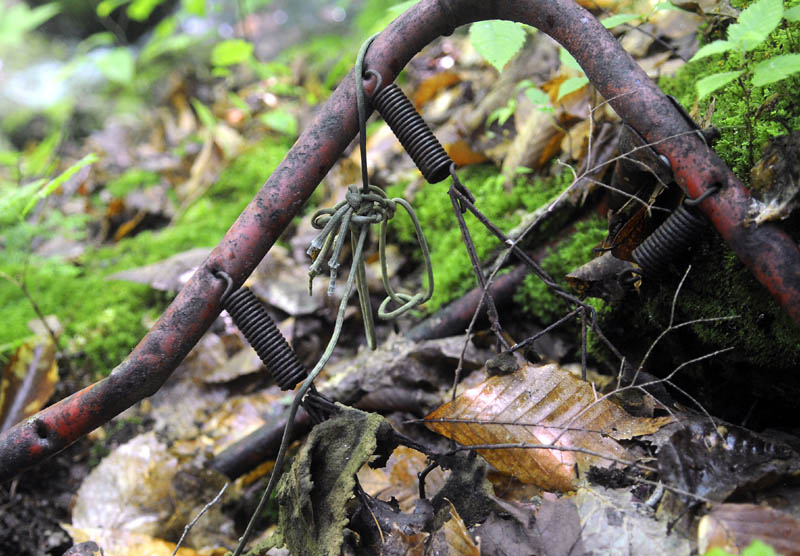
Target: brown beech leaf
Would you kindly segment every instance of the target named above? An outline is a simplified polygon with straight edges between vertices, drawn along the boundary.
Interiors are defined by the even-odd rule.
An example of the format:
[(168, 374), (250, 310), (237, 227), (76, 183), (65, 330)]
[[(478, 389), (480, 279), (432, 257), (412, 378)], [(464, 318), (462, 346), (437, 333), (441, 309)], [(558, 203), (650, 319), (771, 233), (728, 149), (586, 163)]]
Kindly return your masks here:
[(3, 368), (0, 380), (0, 431), (5, 430), (33, 414), (43, 407), (50, 397), (58, 380), (58, 367), (55, 358), (55, 346), (51, 340), (36, 337), (22, 344)]
[[(419, 499), (419, 480), (418, 473), (424, 469), (428, 463), (425, 454), (404, 446), (400, 446), (394, 450), (386, 464), (385, 469), (373, 469), (366, 465), (361, 468), (357, 475), (362, 488), (370, 495), (385, 500), (395, 499), (398, 503), (400, 510), (407, 513), (413, 513), (415, 504)], [(438, 467), (429, 472), (425, 481), (426, 496), (432, 498), (444, 484), (449, 473)]]
[(780, 554), (787, 556), (800, 556), (800, 521), (787, 514), (768, 507), (752, 504), (723, 504), (718, 506), (709, 514), (702, 518), (698, 527), (698, 545), (702, 554), (715, 546), (733, 554), (739, 554), (755, 540), (760, 540), (771, 546)]
[(426, 418), (427, 427), (466, 446), (522, 444), (541, 446), (550, 444), (570, 450), (522, 447), (477, 449), (480, 454), (500, 471), (513, 475), (523, 482), (535, 484), (545, 489), (567, 491), (577, 486), (576, 468), (582, 471), (593, 465), (608, 467), (615, 460), (626, 460), (628, 456), (625, 448), (615, 441), (654, 432), (671, 421), (671, 417), (651, 418), (632, 417), (619, 406), (608, 399), (598, 400), (592, 386), (555, 364), (537, 366), (526, 364), (510, 375), (492, 377), (481, 384), (462, 393), (455, 400), (440, 407)]
[(445, 499), (449, 506), (450, 518), (443, 524), (441, 528), (434, 533), (430, 548), (426, 553), (447, 556), (479, 556), (481, 551), (470, 535), (464, 522), (457, 512), (455, 507), (449, 500)]
[(423, 81), (418, 87), (414, 95), (413, 101), (416, 108), (418, 109), (430, 100), (441, 90), (460, 82), (461, 78), (457, 73), (450, 71), (446, 71), (438, 73)]
[(629, 261), (633, 261), (632, 252), (641, 244), (645, 237), (647, 232), (648, 207), (643, 207), (635, 213), (634, 213), (616, 234), (610, 244), (612, 254), (619, 259)]
[[(152, 536), (123, 529), (109, 529), (86, 527), (75, 527), (68, 524), (60, 524), (68, 532), (75, 542), (85, 542), (91, 540), (103, 549), (103, 554), (118, 556), (140, 556), (144, 554), (151, 556), (171, 556), (175, 549), (175, 544)], [(187, 547), (180, 547), (177, 552), (177, 556), (215, 556), (226, 552), (223, 550), (216, 550), (210, 549), (200, 552)]]
[(454, 142), (444, 144), (444, 149), (453, 161), (459, 166), (464, 166), (484, 162), (488, 160), (488, 158), (484, 153), (473, 150), (462, 138)]

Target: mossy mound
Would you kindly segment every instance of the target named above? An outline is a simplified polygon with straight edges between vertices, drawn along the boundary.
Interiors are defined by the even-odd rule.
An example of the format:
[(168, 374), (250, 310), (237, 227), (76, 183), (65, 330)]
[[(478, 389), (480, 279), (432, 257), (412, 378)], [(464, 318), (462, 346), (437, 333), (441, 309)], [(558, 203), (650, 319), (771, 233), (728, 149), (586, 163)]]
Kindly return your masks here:
[[(761, 150), (770, 138), (800, 129), (800, 107), (797, 101), (797, 91), (800, 86), (800, 74), (764, 86), (756, 87), (751, 84), (746, 74), (739, 80), (727, 85), (701, 101), (697, 101), (696, 83), (702, 78), (715, 73), (745, 69), (773, 56), (800, 52), (800, 22), (790, 22), (783, 20), (779, 26), (762, 44), (747, 54), (749, 59), (744, 61), (738, 51), (731, 51), (688, 63), (681, 68), (674, 77), (662, 77), (658, 85), (667, 94), (674, 95), (701, 124), (713, 125), (719, 129), (721, 136), (714, 149), (745, 184), (749, 183), (750, 169), (760, 156)], [(724, 39), (724, 28), (716, 28), (704, 41)], [(800, 0), (785, 0), (785, 9), (800, 4)], [(746, 2), (734, 2), (741, 8)], [(710, 121), (704, 121), (710, 114)]]
[[(547, 253), (540, 263), (542, 267), (553, 279), (564, 287), (566, 291), (571, 291), (564, 278), (569, 273), (594, 258), (593, 248), (599, 246), (607, 235), (607, 223), (605, 219), (595, 217), (577, 223), (571, 233), (556, 247), (548, 248)], [(540, 323), (549, 324), (566, 314), (567, 305), (546, 285), (535, 275), (528, 275), (514, 296), (514, 300), (530, 315), (534, 316)], [(600, 299), (590, 299), (588, 300), (597, 310), (606, 305)]]
[[(451, 300), (459, 297), (474, 287), (476, 281), (445, 186), (429, 185), (418, 191), (412, 202), (430, 247), (435, 287), (433, 297), (426, 305), (426, 310), (432, 312)], [(521, 176), (517, 178), (513, 187), (507, 191), (504, 178), (493, 165), (478, 165), (459, 170), (460, 179), (476, 197), (476, 205), (495, 225), (507, 231), (518, 225), (526, 212), (531, 212), (543, 206), (561, 192), (571, 182), (571, 174), (565, 172), (555, 177), (527, 179)], [(502, 247), (498, 239), (469, 212), (464, 215), (480, 260), (485, 262), (494, 251), (499, 251)], [(392, 221), (390, 226), (394, 231), (396, 241), (410, 245), (414, 242), (414, 230), (409, 220), (401, 216)], [(394, 186), (386, 190), (390, 197), (402, 196), (404, 186)]]
[[(716, 234), (710, 230), (670, 273), (645, 279), (639, 293), (630, 296), (604, 313), (601, 323), (605, 332), (619, 346), (625, 346), (631, 361), (637, 362), (662, 330), (668, 328), (674, 296), (687, 261), (691, 262), (692, 268), (675, 302), (675, 324), (691, 320), (735, 316), (736, 319), (697, 324), (673, 331), (664, 338), (648, 359), (648, 370), (662, 377), (688, 361), (719, 350), (733, 349), (682, 369), (675, 379), (713, 414), (731, 420), (743, 420), (758, 399), (763, 411), (751, 419), (754, 426), (773, 426), (781, 421), (780, 412), (795, 405), (800, 388), (797, 384), (796, 369), (800, 367), (800, 330)], [(744, 61), (736, 51), (688, 63), (673, 78), (661, 78), (659, 85), (665, 93), (674, 95), (701, 124), (713, 124), (722, 136), (713, 148), (745, 184), (750, 183), (750, 171), (769, 139), (800, 129), (800, 105), (797, 101), (800, 74), (763, 87), (753, 87), (746, 72), (741, 81), (734, 81), (702, 101), (697, 101), (696, 82), (709, 74), (744, 69), (772, 56), (800, 51), (800, 23), (791, 23), (784, 20), (765, 42), (748, 54), (750, 61)], [(796, 238), (800, 237), (797, 215), (780, 224)], [(705, 38), (706, 42), (724, 38), (724, 29), (716, 29)], [(596, 346), (595, 355), (603, 360), (603, 349)], [(800, 3), (796, 0), (785, 1), (787, 9)], [(609, 368), (618, 368), (619, 362), (609, 360)], [(735, 2), (740, 9), (746, 2)]]
[[(147, 330), (144, 321), (156, 318), (168, 304), (170, 296), (142, 285), (119, 281), (110, 281), (105, 278), (116, 272), (149, 264), (195, 247), (215, 246), (233, 222), (285, 154), (289, 146), (286, 142), (270, 139), (248, 150), (231, 163), (204, 197), (189, 207), (175, 223), (161, 230), (143, 232), (113, 245), (88, 250), (74, 263), (57, 258), (27, 257), (20, 256), (0, 263), (0, 271), (12, 277), (25, 276), (25, 283), (43, 313), (56, 315), (64, 327), (65, 343), (69, 352), (82, 354), (80, 358), (95, 372), (106, 373), (127, 355)], [(26, 323), (37, 316), (19, 288), (7, 280), (0, 280), (0, 297), (5, 323), (0, 329), (0, 352), (8, 354), (30, 333)], [(127, 179), (120, 179), (113, 185), (124, 190), (130, 186)]]

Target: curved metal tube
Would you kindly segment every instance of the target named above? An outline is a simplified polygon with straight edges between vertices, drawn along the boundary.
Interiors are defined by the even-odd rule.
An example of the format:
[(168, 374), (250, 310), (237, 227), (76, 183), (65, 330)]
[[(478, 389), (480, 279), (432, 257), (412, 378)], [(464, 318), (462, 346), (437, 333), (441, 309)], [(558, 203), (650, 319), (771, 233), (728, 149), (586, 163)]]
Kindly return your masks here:
[[(775, 225), (748, 228), (742, 224), (749, 201), (749, 193), (725, 165), (692, 130), (676, 109), (596, 18), (570, 0), (424, 0), (396, 19), (373, 43), (366, 57), (365, 66), (380, 73), (385, 84), (392, 81), (413, 55), (438, 36), (449, 34), (458, 26), (485, 19), (506, 19), (526, 23), (545, 31), (574, 55), (595, 87), (623, 119), (670, 160), (677, 182), (695, 199), (711, 187), (721, 185), (721, 190), (700, 205), (721, 235), (753, 273), (768, 288), (796, 322), (800, 323), (800, 251), (795, 243)], [(0, 435), (0, 482), (64, 448), (140, 400), (155, 393), (221, 312), (220, 297), (226, 284), (212, 276), (215, 269), (227, 272), (238, 287), (250, 274), (358, 132), (354, 76), (350, 72), (228, 232), (146, 336), (110, 376), (49, 407)], [(369, 94), (375, 86), (374, 77), (364, 83)]]

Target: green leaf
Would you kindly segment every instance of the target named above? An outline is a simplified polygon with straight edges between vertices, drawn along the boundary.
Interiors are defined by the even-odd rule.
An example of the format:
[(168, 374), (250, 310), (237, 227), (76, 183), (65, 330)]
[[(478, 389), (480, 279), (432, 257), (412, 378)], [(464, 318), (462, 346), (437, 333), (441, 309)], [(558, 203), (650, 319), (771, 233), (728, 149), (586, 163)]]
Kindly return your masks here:
[(182, 5), (183, 11), (189, 14), (202, 17), (206, 15), (206, 11), (205, 0), (183, 0)]
[(696, 82), (696, 87), (698, 94), (698, 99), (701, 100), (713, 92), (723, 87), (735, 79), (743, 73), (743, 69), (739, 71), (723, 72), (710, 75)]
[(158, 5), (162, 4), (164, 0), (133, 0), (126, 11), (127, 15), (133, 20), (142, 22), (148, 19), (153, 11)]
[(486, 124), (487, 128), (494, 122), (497, 121), (498, 125), (503, 126), (511, 116), (513, 116), (516, 110), (516, 100), (512, 97), (505, 106), (496, 109), (488, 116)]
[(778, 556), (778, 553), (769, 545), (760, 540), (757, 539), (752, 541), (752, 543), (742, 551), (742, 556)]
[(789, 9), (784, 12), (784, 17), (787, 21), (794, 22), (800, 21), (800, 5), (798, 5)]
[(701, 47), (689, 61), (691, 62), (716, 54), (728, 51), (734, 49), (734, 44), (728, 41), (722, 40), (717, 40)]
[(259, 120), (273, 130), (291, 137), (297, 136), (298, 126), (298, 122), (294, 115), (284, 110), (276, 109), (261, 115)]
[(99, 32), (91, 35), (79, 43), (79, 44), (76, 50), (80, 52), (88, 52), (96, 48), (106, 46), (112, 46), (115, 44), (116, 40), (115, 36), (109, 32)]
[(601, 21), (601, 22), (605, 28), (610, 29), (617, 26), (639, 18), (641, 17), (635, 14), (631, 14), (621, 13), (622, 14), (617, 14), (607, 17)]
[(128, 85), (132, 83), (135, 71), (135, 58), (129, 49), (124, 47), (120, 47), (109, 51), (107, 54), (97, 59), (96, 64), (105, 77), (114, 83), (122, 85)]
[(116, 8), (129, 2), (131, 0), (103, 0), (96, 6), (96, 13), (98, 17), (105, 18), (109, 16)]
[(36, 192), (46, 181), (45, 179), (38, 179), (32, 182), (20, 185), (14, 184), (5, 184), (0, 181), (0, 226), (9, 226), (23, 221), (23, 209), (29, 202)]
[(54, 160), (54, 154), (58, 146), (61, 136), (59, 129), (44, 139), (30, 152), (24, 155), (22, 169), (24, 175), (33, 177), (46, 174), (47, 168)]
[(800, 72), (800, 54), (787, 54), (770, 58), (755, 65), (753, 71), (753, 77), (752, 81), (754, 86), (761, 86), (776, 82), (786, 78), (796, 73)]
[(24, 217), (36, 204), (40, 200), (52, 194), (59, 186), (70, 178), (82, 168), (97, 161), (99, 157), (94, 153), (90, 153), (64, 171), (58, 176), (52, 180), (45, 186), (37, 191), (35, 195), (28, 201), (22, 212), (21, 217)]
[(553, 112), (554, 110), (550, 102), (549, 96), (543, 90), (533, 87), (532, 87), (525, 90), (525, 95), (536, 107), (540, 112)]
[(573, 56), (565, 49), (562, 46), (559, 50), (559, 54), (560, 62), (570, 68), (583, 72), (581, 67)]
[(0, 2), (0, 45), (12, 45), (21, 41), (26, 33), (36, 28), (46, 21), (50, 19), (60, 11), (60, 6), (56, 3), (47, 4), (31, 9), (23, 2), (14, 4), (7, 8)]
[(728, 41), (732, 43), (740, 50), (749, 51), (755, 48), (768, 37), (771, 32), (777, 27), (783, 16), (783, 0), (759, 0), (749, 6), (740, 13), (737, 23), (730, 25), (727, 32)]
[(557, 100), (561, 100), (565, 96), (580, 89), (590, 82), (587, 77), (573, 77), (566, 80), (560, 85)]
[(388, 8), (388, 12), (396, 16), (404, 12), (413, 6), (417, 4), (420, 0), (408, 0), (395, 5)]
[(493, 66), (500, 71), (523, 46), (526, 39), (526, 33), (519, 24), (513, 22), (500, 20), (474, 22), (470, 27), (469, 34), (471, 42), (477, 51)]
[(217, 125), (217, 120), (210, 109), (197, 99), (193, 97), (190, 101), (197, 114), (198, 118), (205, 128), (213, 128)]
[(250, 107), (243, 98), (233, 91), (229, 91), (227, 97), (229, 101), (232, 105), (240, 110), (245, 114), (249, 116), (252, 111)]
[(524, 90), (527, 97), (533, 104), (538, 105), (550, 105), (549, 96), (545, 92), (540, 89), (533, 87)]
[(672, 11), (684, 11), (684, 10), (675, 5), (668, 1), (663, 1), (658, 3), (654, 6), (653, 11), (665, 10)]
[(225, 66), (234, 65), (248, 60), (252, 55), (254, 47), (252, 43), (239, 39), (231, 39), (218, 43), (211, 52), (211, 63), (216, 66)]
[(185, 34), (180, 34), (161, 39), (150, 41), (141, 52), (139, 59), (141, 64), (145, 64), (162, 55), (172, 52), (177, 52), (186, 51), (197, 39)]

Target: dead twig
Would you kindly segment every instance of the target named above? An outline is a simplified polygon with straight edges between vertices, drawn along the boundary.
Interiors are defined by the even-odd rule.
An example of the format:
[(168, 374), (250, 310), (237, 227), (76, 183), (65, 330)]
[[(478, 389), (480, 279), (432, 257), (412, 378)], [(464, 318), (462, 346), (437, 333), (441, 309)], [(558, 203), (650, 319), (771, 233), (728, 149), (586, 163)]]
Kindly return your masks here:
[(226, 482), (216, 496), (204, 506), (191, 522), (185, 526), (184, 530), (172, 554), (172, 556), (176, 555), (186, 536), (204, 513), (220, 500), (230, 483)]

